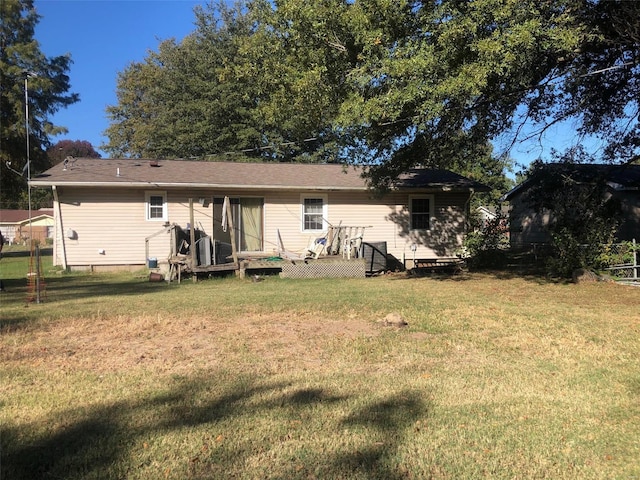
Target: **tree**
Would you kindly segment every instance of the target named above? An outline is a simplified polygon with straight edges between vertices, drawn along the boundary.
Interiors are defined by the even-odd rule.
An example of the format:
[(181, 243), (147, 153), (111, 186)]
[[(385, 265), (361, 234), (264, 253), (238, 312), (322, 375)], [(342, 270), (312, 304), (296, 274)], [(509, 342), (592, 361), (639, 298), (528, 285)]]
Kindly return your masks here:
[(63, 161), (69, 156), (79, 158), (101, 158), (101, 155), (93, 147), (90, 142), (82, 140), (70, 140), (66, 139), (60, 141), (55, 144), (50, 146), (46, 151), (48, 161), (51, 165), (55, 165)]
[[(0, 158), (1, 183), (0, 200), (3, 208), (26, 208), (25, 196), (21, 193), (26, 191), (26, 178), (15, 174), (14, 171), (21, 172), (26, 164), (25, 77), (29, 75), (28, 81), (29, 115), (29, 155), (32, 173), (43, 170), (48, 166), (45, 150), (49, 144), (49, 136), (63, 133), (65, 129), (51, 124), (49, 117), (60, 109), (78, 101), (78, 95), (68, 93), (70, 86), (67, 74), (71, 61), (69, 56), (46, 57), (41, 51), (38, 42), (34, 40), (34, 29), (40, 19), (33, 6), (33, 0), (1, 0), (0, 7)], [(9, 161), (11, 169), (6, 167)]]
[[(537, 124), (540, 132), (556, 122), (572, 119), (578, 123), (577, 139), (586, 134), (601, 135), (608, 143), (605, 158), (624, 161), (638, 156), (640, 141), (638, 122), (640, 2), (585, 0), (454, 0), (422, 1), (414, 0), (357, 2), (301, 2), (297, 0), (283, 0), (276, 3), (286, 34), (296, 26), (300, 12), (314, 11), (313, 35), (326, 39), (324, 47), (341, 52), (349, 62), (340, 76), (345, 82), (338, 115), (334, 120), (351, 155), (358, 162), (371, 164), (370, 177), (374, 184), (388, 185), (399, 173), (417, 164), (437, 167), (449, 165), (459, 151), (473, 152), (484, 147), (487, 141), (509, 132), (517, 134), (524, 123)], [(324, 15), (323, 6), (330, 3), (342, 15)]]
[(260, 131), (251, 128), (250, 114), (253, 108), (253, 96), (246, 90), (253, 85), (234, 74), (236, 59), (240, 57), (239, 45), (252, 29), (251, 22), (239, 7), (231, 9), (221, 4), (218, 10), (208, 13), (197, 9), (197, 30), (179, 43), (172, 39), (161, 42), (157, 52), (151, 52), (143, 62), (132, 63), (119, 75), (117, 88), (118, 104), (107, 108), (111, 123), (105, 133), (110, 141), (102, 147), (114, 156), (151, 157), (190, 157), (218, 153), (233, 147), (250, 148), (260, 136)]
[(529, 204), (540, 214), (549, 213), (551, 218), (547, 227), (550, 234), (553, 253), (548, 259), (547, 267), (551, 273), (569, 277), (576, 268), (599, 268), (601, 255), (614, 240), (621, 213), (619, 201), (610, 195), (607, 183), (608, 166), (576, 163), (577, 159), (589, 158), (579, 148), (574, 154), (573, 158), (565, 156), (563, 162), (548, 164), (541, 162), (534, 162), (530, 167), (532, 186), (528, 193)]
[(196, 9), (196, 30), (179, 43), (174, 40), (165, 41), (142, 62), (132, 64), (118, 76), (118, 104), (107, 108), (111, 123), (105, 133), (109, 140), (103, 148), (114, 156), (199, 157), (230, 152), (270, 160), (303, 160), (324, 149), (331, 140), (331, 121), (339, 103), (331, 94), (335, 81), (328, 78), (340, 69), (327, 69), (328, 60), (310, 46), (300, 49), (291, 46), (296, 33), (281, 37), (282, 30), (271, 27), (277, 20), (266, 4), (254, 2), (248, 7), (241, 3), (233, 7), (221, 5)]
[(490, 140), (509, 132), (516, 138), (524, 123), (538, 124), (539, 132), (558, 121), (576, 119), (578, 135), (597, 134), (607, 139), (606, 158), (623, 161), (635, 157), (640, 149), (638, 121), (640, 2), (588, 0), (382, 0), (358, 1), (249, 0), (230, 9), (223, 6), (197, 10), (197, 31), (180, 43), (166, 42), (144, 62), (130, 66), (119, 79), (119, 104), (108, 109), (112, 119), (107, 150), (129, 155), (199, 156), (237, 150), (266, 159), (351, 162), (368, 165), (370, 185), (384, 189), (402, 172), (417, 165), (442, 168), (465, 164), (471, 171)]

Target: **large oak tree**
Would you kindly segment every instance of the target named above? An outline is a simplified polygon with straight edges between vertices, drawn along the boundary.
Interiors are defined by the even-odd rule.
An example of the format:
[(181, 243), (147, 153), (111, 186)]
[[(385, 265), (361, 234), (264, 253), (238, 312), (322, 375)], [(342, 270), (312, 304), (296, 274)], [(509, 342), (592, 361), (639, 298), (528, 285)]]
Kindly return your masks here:
[(117, 88), (118, 104), (107, 108), (111, 123), (106, 132), (109, 142), (102, 147), (112, 155), (140, 157), (203, 157), (228, 153), (235, 159), (245, 157), (259, 157), (266, 160), (315, 161), (322, 151), (324, 161), (332, 154), (327, 147), (333, 139), (332, 123), (339, 107), (340, 97), (333, 93), (338, 82), (335, 76), (345, 71), (344, 62), (337, 52), (310, 47), (298, 48), (303, 42), (293, 30), (285, 33), (281, 27), (275, 28), (280, 20), (268, 6), (252, 3), (250, 9), (241, 4), (231, 7), (221, 4), (214, 7), (196, 9), (196, 30), (179, 43), (174, 40), (166, 40), (142, 62), (132, 63), (119, 75)]
[(607, 142), (606, 159), (626, 162), (636, 157), (640, 144), (638, 127), (640, 2), (592, 0), (322, 0), (250, 0), (235, 7), (201, 8), (197, 13), (197, 30), (181, 43), (166, 42), (144, 62), (133, 64), (121, 75), (118, 87), (119, 104), (111, 107), (107, 151), (134, 156), (202, 156), (232, 151), (269, 159), (356, 162), (370, 165), (369, 177), (373, 185), (385, 187), (398, 173), (418, 164), (473, 172), (475, 165), (486, 163), (487, 142), (506, 133), (516, 139), (523, 124), (534, 125), (541, 131), (555, 122), (571, 119), (577, 124), (576, 139), (588, 134), (599, 135)]

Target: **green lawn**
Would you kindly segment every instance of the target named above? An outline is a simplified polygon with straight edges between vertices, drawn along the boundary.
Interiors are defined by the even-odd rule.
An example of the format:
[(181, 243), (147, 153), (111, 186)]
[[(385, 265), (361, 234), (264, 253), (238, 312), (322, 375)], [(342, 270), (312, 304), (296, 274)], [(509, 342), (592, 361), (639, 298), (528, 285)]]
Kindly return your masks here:
[[(517, 478), (640, 478), (640, 289), (608, 283), (584, 284), (554, 283), (538, 277), (517, 278), (505, 273), (464, 274), (448, 278), (413, 278), (398, 274), (367, 279), (291, 280), (272, 277), (260, 282), (230, 278), (172, 284), (149, 282), (146, 272), (114, 275), (63, 274), (52, 269), (50, 258), (43, 258), (46, 291), (42, 304), (27, 302), (28, 257), (3, 257), (0, 272), (8, 290), (1, 295), (0, 373), (1, 479), (200, 479), (211, 478), (284, 479)], [(404, 328), (384, 326), (380, 321), (390, 312), (399, 312), (409, 324)]]

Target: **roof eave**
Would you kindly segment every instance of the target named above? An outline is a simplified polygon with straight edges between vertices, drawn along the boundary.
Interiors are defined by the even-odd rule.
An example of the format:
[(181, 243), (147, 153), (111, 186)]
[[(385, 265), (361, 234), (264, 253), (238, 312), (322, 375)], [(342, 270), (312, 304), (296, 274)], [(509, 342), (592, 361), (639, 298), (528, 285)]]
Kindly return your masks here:
[[(160, 188), (175, 189), (179, 188), (208, 189), (251, 190), (255, 191), (276, 190), (321, 191), (352, 191), (365, 192), (370, 190), (366, 185), (358, 186), (334, 186), (330, 185), (314, 186), (292, 185), (272, 185), (266, 184), (258, 185), (236, 184), (194, 183), (152, 182), (92, 182), (31, 180), (30, 185), (34, 187), (99, 187), (122, 188)], [(490, 191), (490, 187), (478, 186), (466, 186), (438, 184), (410, 186), (397, 186), (391, 191), (400, 192), (413, 192), (417, 191), (461, 193)]]
[(257, 185), (235, 184), (192, 183), (152, 182), (97, 182), (49, 181), (45, 182), (32, 180), (29, 184), (33, 187), (101, 187), (124, 188), (172, 188), (225, 189), (264, 190), (311, 190), (315, 191), (319, 190), (338, 191), (367, 191), (366, 186), (359, 187), (331, 186), (310, 186), (288, 185)]

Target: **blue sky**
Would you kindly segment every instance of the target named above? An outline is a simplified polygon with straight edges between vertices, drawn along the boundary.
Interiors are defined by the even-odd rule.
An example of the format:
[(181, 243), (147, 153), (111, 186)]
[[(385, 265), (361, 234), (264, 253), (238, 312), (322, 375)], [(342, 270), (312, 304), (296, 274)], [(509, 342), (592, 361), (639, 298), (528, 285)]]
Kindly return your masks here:
[[(74, 62), (70, 69), (71, 91), (80, 94), (80, 101), (56, 114), (53, 118), (55, 124), (67, 127), (69, 132), (53, 139), (54, 143), (62, 139), (87, 140), (97, 149), (107, 140), (102, 134), (109, 125), (104, 108), (117, 103), (116, 94), (117, 74), (125, 69), (131, 62), (144, 60), (149, 50), (156, 50), (161, 40), (173, 38), (179, 41), (194, 30), (194, 6), (205, 4), (205, 0), (35, 0), (36, 9), (42, 17), (36, 28), (36, 37), (45, 56), (54, 56), (70, 53)], [(575, 142), (575, 129), (571, 124), (551, 127), (541, 142), (533, 141), (515, 145), (510, 154), (518, 162), (525, 165), (539, 156), (547, 157), (552, 147), (562, 150)]]
[(39, 41), (42, 52), (49, 57), (70, 53), (74, 62), (69, 73), (71, 84), (71, 91), (80, 94), (80, 101), (56, 114), (52, 119), (55, 124), (67, 127), (69, 132), (53, 139), (54, 143), (62, 139), (87, 140), (97, 149), (107, 140), (102, 134), (108, 125), (105, 109), (107, 105), (117, 104), (116, 94), (117, 74), (125, 69), (131, 62), (142, 61), (150, 50), (156, 50), (161, 40), (172, 38), (180, 40), (195, 29), (193, 9), (197, 5), (205, 5), (201, 0), (35, 0), (35, 8), (42, 17), (36, 27), (35, 38)]

